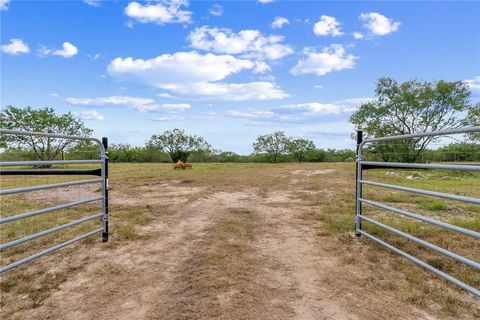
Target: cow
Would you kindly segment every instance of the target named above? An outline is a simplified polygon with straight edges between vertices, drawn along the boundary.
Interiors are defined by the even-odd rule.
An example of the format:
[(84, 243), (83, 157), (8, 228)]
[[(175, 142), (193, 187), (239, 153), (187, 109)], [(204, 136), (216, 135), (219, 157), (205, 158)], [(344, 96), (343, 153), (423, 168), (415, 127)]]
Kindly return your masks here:
[(192, 165), (184, 162), (180, 160), (178, 160), (178, 161), (175, 165), (174, 163), (173, 169), (178, 170), (176, 169), (181, 169), (183, 170), (188, 169), (192, 169)]

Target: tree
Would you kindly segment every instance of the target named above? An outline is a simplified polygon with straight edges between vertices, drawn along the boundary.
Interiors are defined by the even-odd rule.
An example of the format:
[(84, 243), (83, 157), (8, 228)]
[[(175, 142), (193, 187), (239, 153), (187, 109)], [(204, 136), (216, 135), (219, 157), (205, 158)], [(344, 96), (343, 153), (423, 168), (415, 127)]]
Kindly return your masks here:
[(277, 163), (278, 158), (281, 154), (285, 153), (289, 139), (286, 137), (284, 132), (279, 131), (272, 134), (264, 135), (257, 137), (256, 142), (253, 144), (254, 152), (258, 154), (261, 153), (266, 153), (267, 156), (272, 163)]
[(181, 161), (186, 162), (189, 156), (192, 152), (203, 151), (207, 151), (211, 149), (211, 147), (204, 138), (198, 136), (186, 134), (184, 130), (178, 129), (173, 129), (173, 130), (165, 132), (159, 135), (153, 135), (147, 143), (147, 147), (159, 149), (168, 153), (170, 156), (173, 162)]
[(308, 153), (313, 151), (317, 148), (316, 147), (313, 141), (306, 139), (292, 139), (288, 141), (286, 148), (288, 152), (292, 154), (295, 160), (300, 163), (304, 161)]
[[(390, 78), (380, 78), (377, 83), (375, 100), (361, 105), (358, 111), (351, 116), (350, 120), (357, 130), (362, 129), (368, 138), (452, 129), (464, 125), (465, 119), (465, 111), (469, 111), (474, 107), (470, 100), (471, 93), (467, 84), (460, 81), (449, 82), (445, 81), (427, 82), (415, 80), (407, 81), (400, 84)], [(370, 146), (370, 151), (380, 154), (384, 161), (394, 160), (415, 162), (422, 152), (435, 137), (425, 137), (385, 143)]]
[[(57, 115), (53, 108), (49, 108), (33, 109), (32, 107), (20, 108), (12, 106), (7, 106), (0, 114), (0, 127), (4, 129), (50, 133), (56, 133), (65, 135), (88, 136), (92, 133), (91, 129), (87, 128), (83, 122), (72, 115), (70, 112), (62, 115)], [(14, 135), (3, 135), (0, 139), (0, 148), (27, 148), (32, 150), (38, 159), (44, 161), (53, 160), (63, 151), (69, 150), (82, 142), (72, 140), (44, 137), (20, 136)]]
[[(470, 108), (467, 116), (465, 120), (465, 125), (468, 126), (480, 126), (480, 103), (475, 104), (472, 108)], [(468, 134), (468, 138), (472, 141), (480, 142), (480, 132), (474, 132), (476, 133), (472, 133)]]

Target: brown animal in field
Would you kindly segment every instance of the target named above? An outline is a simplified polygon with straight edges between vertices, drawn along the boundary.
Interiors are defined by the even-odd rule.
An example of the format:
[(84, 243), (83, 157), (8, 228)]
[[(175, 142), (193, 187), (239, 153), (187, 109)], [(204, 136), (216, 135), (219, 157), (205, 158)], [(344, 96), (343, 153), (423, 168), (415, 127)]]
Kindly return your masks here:
[(180, 160), (178, 160), (178, 161), (175, 165), (174, 163), (173, 169), (183, 169), (181, 170), (188, 169), (192, 169), (192, 165), (184, 162)]

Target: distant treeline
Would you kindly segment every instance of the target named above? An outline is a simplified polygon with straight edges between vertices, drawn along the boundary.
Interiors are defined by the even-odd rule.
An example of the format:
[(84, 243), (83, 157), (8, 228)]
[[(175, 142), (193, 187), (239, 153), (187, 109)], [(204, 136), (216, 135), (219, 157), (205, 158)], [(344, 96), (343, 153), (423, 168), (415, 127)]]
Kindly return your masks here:
[[(417, 162), (470, 161), (480, 161), (480, 144), (474, 143), (459, 142), (450, 144), (439, 148), (435, 150), (428, 149), (423, 151)], [(111, 162), (156, 163), (172, 163), (169, 153), (161, 151), (155, 148), (143, 147), (136, 147), (126, 144), (112, 144), (109, 148), (109, 158)], [(197, 151), (190, 154), (188, 161), (195, 163), (205, 162), (226, 163), (235, 163), (270, 162), (269, 156), (262, 154), (240, 155), (234, 152), (226, 151)], [(306, 153), (304, 162), (355, 162), (355, 151), (347, 149), (340, 150), (332, 149), (315, 149)], [(57, 159), (66, 159), (70, 160), (81, 159), (97, 159), (99, 154), (98, 146), (91, 144), (82, 144), (70, 150), (66, 151), (58, 156)], [(6, 149), (0, 155), (3, 160), (36, 160), (37, 158), (33, 152), (27, 149)], [(408, 161), (409, 153), (391, 153), (389, 161)], [(385, 154), (382, 155), (367, 151), (364, 155), (366, 159), (378, 161), (384, 161)], [(292, 154), (286, 153), (279, 156), (278, 162), (297, 162)]]

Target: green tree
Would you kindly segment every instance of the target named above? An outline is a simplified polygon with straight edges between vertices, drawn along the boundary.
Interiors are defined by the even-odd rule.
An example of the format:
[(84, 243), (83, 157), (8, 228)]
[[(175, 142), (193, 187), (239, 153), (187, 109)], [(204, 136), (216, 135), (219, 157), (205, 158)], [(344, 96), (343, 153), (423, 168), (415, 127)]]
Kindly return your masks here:
[[(449, 82), (445, 81), (428, 82), (415, 80), (407, 81), (400, 84), (392, 78), (380, 78), (377, 83), (375, 100), (361, 105), (358, 111), (351, 116), (350, 121), (357, 129), (362, 129), (368, 138), (452, 129), (465, 125), (465, 111), (471, 110), (474, 106), (470, 100), (471, 93), (467, 84), (460, 81)], [(415, 162), (422, 152), (436, 138), (432, 137), (425, 137), (371, 145), (369, 150), (380, 155), (384, 161), (394, 160)]]
[(186, 134), (184, 130), (178, 129), (174, 129), (158, 135), (153, 135), (147, 142), (146, 146), (149, 148), (155, 148), (167, 152), (170, 156), (173, 162), (181, 161), (186, 162), (190, 154), (194, 152), (206, 151), (211, 150), (211, 146), (204, 138), (194, 135)]
[(290, 139), (287, 144), (286, 146), (286, 150), (293, 156), (296, 161), (300, 163), (304, 161), (308, 153), (313, 151), (317, 148), (316, 147), (313, 141), (306, 139)]
[(286, 136), (284, 132), (279, 131), (271, 134), (263, 135), (257, 137), (256, 141), (253, 145), (254, 151), (257, 154), (266, 154), (270, 162), (277, 163), (278, 157), (282, 154), (286, 152), (287, 146), (289, 140)]
[[(468, 126), (480, 126), (480, 103), (476, 103), (472, 108), (470, 108), (467, 116), (465, 120), (465, 125)], [(474, 133), (468, 134), (469, 139), (472, 141), (480, 142), (480, 132), (478, 132)]]
[[(53, 108), (48, 108), (35, 109), (31, 107), (21, 108), (11, 106), (7, 106), (0, 114), (0, 127), (4, 129), (9, 129), (21, 131), (28, 131), (48, 133), (56, 133), (65, 135), (88, 136), (92, 133), (92, 130), (86, 127), (85, 124), (70, 113), (60, 115), (56, 114)], [(61, 152), (73, 148), (80, 143), (79, 141), (44, 137), (39, 137), (11, 135), (3, 135), (0, 139), (0, 147), (5, 148), (27, 148), (33, 151), (36, 156), (39, 160), (46, 161), (55, 159)]]

